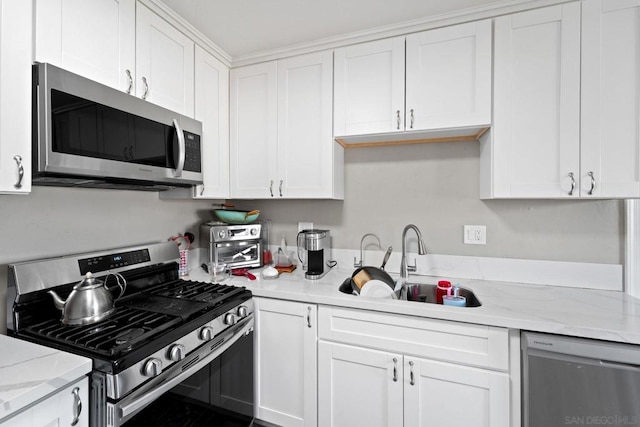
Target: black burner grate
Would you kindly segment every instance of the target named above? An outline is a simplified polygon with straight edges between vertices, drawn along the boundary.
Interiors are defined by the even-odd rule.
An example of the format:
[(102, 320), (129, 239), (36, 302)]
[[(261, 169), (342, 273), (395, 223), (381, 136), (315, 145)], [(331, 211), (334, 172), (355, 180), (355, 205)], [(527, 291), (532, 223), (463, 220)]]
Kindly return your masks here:
[(148, 312), (128, 307), (121, 307), (112, 315), (103, 321), (89, 325), (71, 326), (64, 325), (57, 319), (51, 319), (28, 327), (24, 332), (43, 337), (63, 345), (70, 345), (79, 349), (91, 351), (110, 358), (117, 357), (125, 353), (140, 344), (147, 342), (172, 327), (181, 323), (181, 318), (161, 313)]
[(235, 287), (226, 285), (212, 283), (184, 281), (171, 282), (155, 287), (150, 293), (161, 296), (205, 302), (209, 305), (214, 306), (236, 295), (245, 292), (244, 288)]

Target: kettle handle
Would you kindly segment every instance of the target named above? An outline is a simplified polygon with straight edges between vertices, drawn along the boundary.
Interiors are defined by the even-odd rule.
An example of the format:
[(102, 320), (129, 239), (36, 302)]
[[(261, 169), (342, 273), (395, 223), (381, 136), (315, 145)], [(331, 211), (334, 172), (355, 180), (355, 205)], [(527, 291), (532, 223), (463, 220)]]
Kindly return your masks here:
[(108, 290), (107, 284), (107, 280), (110, 275), (112, 275), (116, 278), (116, 282), (120, 290), (120, 294), (114, 299), (120, 299), (118, 298), (122, 297), (125, 292), (127, 283), (125, 278), (119, 273), (115, 272), (107, 272), (107, 274), (104, 279), (104, 287)]

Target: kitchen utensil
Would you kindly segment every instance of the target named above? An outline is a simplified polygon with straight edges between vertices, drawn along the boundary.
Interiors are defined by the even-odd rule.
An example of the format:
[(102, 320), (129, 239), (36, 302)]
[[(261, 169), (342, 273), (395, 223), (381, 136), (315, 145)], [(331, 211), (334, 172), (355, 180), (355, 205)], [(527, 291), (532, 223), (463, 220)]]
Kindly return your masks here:
[(248, 278), (250, 280), (255, 280), (256, 276), (249, 272), (247, 268), (237, 268), (239, 269), (235, 269), (231, 270), (231, 274), (235, 276), (244, 276)]
[(55, 291), (49, 289), (48, 293), (53, 297), (53, 301), (55, 305), (62, 313), (62, 323), (66, 325), (80, 325), (89, 324), (101, 321), (110, 315), (115, 309), (115, 301), (110, 291), (106, 285), (107, 278), (111, 275), (115, 276), (118, 285), (120, 289), (120, 294), (118, 298), (124, 294), (126, 287), (126, 281), (123, 276), (118, 273), (108, 273), (104, 282), (94, 277), (91, 272), (87, 272), (84, 279), (77, 283), (73, 288), (66, 301), (61, 299)]
[(392, 246), (389, 246), (384, 256), (380, 269), (383, 270), (384, 270), (385, 266), (388, 261), (393, 250)]
[(436, 303), (438, 304), (442, 304), (443, 302), (443, 297), (446, 295), (450, 295), (450, 293), (452, 289), (451, 282), (446, 280), (442, 280), (438, 282), (436, 290)]
[[(368, 281), (369, 280), (380, 280), (385, 283), (394, 291), (395, 283), (391, 276), (385, 271), (379, 268), (370, 266), (366, 266), (355, 270), (351, 277), (352, 288), (356, 293), (360, 294), (360, 288), (353, 279), (358, 275), (364, 270), (369, 277)], [(362, 283), (363, 287), (366, 281)]]
[(230, 224), (248, 224), (253, 222), (257, 220), (259, 216), (260, 212), (259, 210), (245, 211), (241, 211), (221, 209), (215, 209), (214, 213), (219, 220), (225, 223)]
[(361, 289), (360, 296), (364, 297), (368, 297), (386, 299), (397, 299), (398, 297), (390, 286), (386, 283), (380, 280), (373, 279), (366, 282)]

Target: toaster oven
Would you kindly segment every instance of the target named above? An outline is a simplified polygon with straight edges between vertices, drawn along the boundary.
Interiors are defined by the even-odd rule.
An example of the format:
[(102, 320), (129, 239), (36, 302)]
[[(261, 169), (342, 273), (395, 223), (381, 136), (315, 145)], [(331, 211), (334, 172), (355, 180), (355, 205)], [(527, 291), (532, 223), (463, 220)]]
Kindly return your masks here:
[(203, 244), (208, 243), (208, 262), (225, 263), (230, 269), (239, 268), (254, 268), (263, 266), (261, 257), (262, 251), (261, 224), (257, 223), (240, 225), (233, 225), (215, 221), (211, 221), (201, 225), (200, 232), (200, 240)]

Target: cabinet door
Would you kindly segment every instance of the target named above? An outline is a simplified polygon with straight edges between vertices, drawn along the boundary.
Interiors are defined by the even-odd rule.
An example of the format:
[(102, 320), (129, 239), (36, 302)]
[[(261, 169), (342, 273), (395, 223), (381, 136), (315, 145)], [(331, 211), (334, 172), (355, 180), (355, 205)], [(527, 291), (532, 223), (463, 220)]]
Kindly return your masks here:
[(276, 180), (277, 164), (277, 63), (275, 61), (232, 69), (230, 73), (230, 158), (231, 180), (231, 198), (264, 198), (277, 196), (278, 184)]
[(36, 0), (35, 29), (35, 61), (47, 62), (114, 88), (134, 94), (135, 66), (135, 0)]
[(317, 426), (317, 343), (316, 306), (302, 303), (260, 298), (255, 298), (256, 306), (255, 351), (257, 372), (256, 379), (256, 418), (278, 425), (295, 426)]
[(587, 0), (582, 3), (582, 97), (581, 166), (581, 195), (588, 197), (640, 197), (640, 40), (638, 36), (640, 29), (640, 0)]
[(319, 53), (294, 57), (278, 61), (278, 142), (277, 146), (278, 162), (278, 196), (289, 198), (332, 197), (333, 183), (333, 148), (335, 143), (332, 137), (332, 75), (333, 56), (331, 50)]
[(89, 419), (88, 380), (86, 377), (58, 391), (54, 394), (33, 406), (28, 408), (17, 415), (2, 423), (2, 427), (23, 427), (66, 426), (89, 427)]
[(32, 36), (32, 3), (28, 1), (14, 0), (0, 0), (0, 168), (0, 193), (9, 194), (25, 194), (31, 191), (31, 119), (32, 109), (30, 96), (31, 92)]
[(490, 19), (428, 31), (407, 36), (406, 43), (406, 130), (420, 130), (487, 125), (491, 125), (491, 63), (492, 24)]
[(576, 2), (544, 8), (497, 18), (495, 24), (494, 122), (492, 128), (493, 196), (498, 197), (539, 197), (552, 198), (575, 197), (579, 196), (580, 58), (580, 4)]
[(190, 117), (194, 117), (194, 42), (163, 19), (138, 2), (136, 17), (136, 95), (151, 102)]
[(349, 427), (353, 426), (382, 427), (403, 425), (403, 402), (402, 355), (322, 341), (319, 344), (319, 397), (318, 402), (319, 425), (323, 427)]
[(398, 37), (336, 49), (334, 71), (335, 84), (334, 119), (334, 136), (341, 136), (381, 133), (404, 130), (404, 119), (405, 41), (404, 37)]
[(195, 118), (203, 123), (202, 148), (202, 160), (204, 184), (196, 187), (196, 197), (211, 198), (229, 198), (229, 107), (228, 103), (229, 95), (229, 70), (226, 66), (199, 46), (196, 46), (195, 55)]
[(510, 419), (509, 374), (404, 356), (405, 421), (404, 427), (508, 427)]

